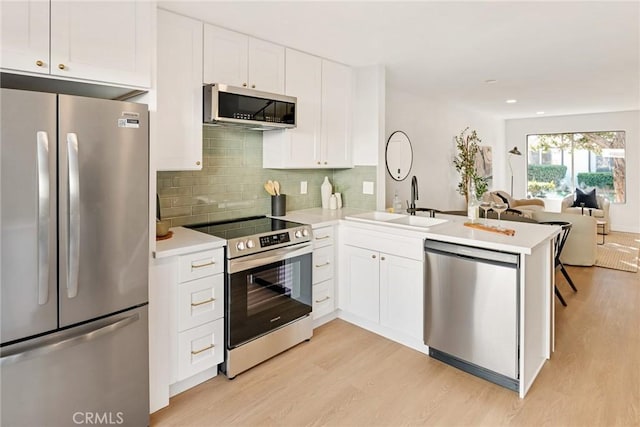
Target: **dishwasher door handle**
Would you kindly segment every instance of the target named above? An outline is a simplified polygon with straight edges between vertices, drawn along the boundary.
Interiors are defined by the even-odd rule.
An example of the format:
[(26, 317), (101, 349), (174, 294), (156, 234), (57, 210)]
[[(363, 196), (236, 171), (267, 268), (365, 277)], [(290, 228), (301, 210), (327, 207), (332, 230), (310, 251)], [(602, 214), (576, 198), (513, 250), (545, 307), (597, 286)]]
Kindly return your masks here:
[(504, 252), (489, 249), (473, 247), (445, 242), (426, 240), (424, 247), (426, 253), (431, 253), (468, 259), (475, 261), (498, 265), (503, 265), (515, 267), (519, 267), (519, 255), (514, 253)]

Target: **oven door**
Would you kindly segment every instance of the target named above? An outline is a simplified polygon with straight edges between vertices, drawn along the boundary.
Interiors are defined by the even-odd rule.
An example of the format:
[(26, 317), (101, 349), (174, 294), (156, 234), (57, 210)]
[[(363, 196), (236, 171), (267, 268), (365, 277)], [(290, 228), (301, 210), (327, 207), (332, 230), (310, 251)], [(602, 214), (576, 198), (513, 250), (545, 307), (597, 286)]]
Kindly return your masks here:
[(301, 244), (230, 260), (228, 264), (228, 273), (226, 287), (226, 326), (227, 348), (231, 349), (267, 333), (308, 314), (312, 311), (311, 293), (312, 289), (312, 244)]

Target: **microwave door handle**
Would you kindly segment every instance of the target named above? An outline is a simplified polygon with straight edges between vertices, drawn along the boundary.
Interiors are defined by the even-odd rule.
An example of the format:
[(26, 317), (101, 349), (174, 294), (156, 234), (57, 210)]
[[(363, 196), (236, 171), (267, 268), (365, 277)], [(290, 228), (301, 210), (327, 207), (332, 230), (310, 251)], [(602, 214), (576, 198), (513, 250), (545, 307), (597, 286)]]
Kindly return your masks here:
[(74, 133), (67, 133), (68, 172), (68, 185), (69, 201), (68, 224), (68, 265), (67, 288), (67, 294), (68, 298), (73, 298), (77, 296), (78, 290), (80, 231), (80, 200), (78, 152), (79, 148), (77, 135)]
[(49, 250), (50, 234), (50, 186), (49, 163), (49, 144), (47, 131), (38, 131), (36, 134), (37, 156), (38, 202), (38, 226), (37, 230), (38, 238), (38, 304), (43, 305), (47, 303), (49, 299), (49, 278), (50, 256)]

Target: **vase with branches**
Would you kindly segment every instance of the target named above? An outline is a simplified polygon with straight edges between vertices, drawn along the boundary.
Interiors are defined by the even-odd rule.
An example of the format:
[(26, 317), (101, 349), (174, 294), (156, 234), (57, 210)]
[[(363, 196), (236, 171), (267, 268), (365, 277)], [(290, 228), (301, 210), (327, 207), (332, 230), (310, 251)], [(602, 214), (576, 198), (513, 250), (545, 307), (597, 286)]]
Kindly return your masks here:
[(467, 127), (455, 138), (457, 154), (453, 162), (457, 172), (460, 174), (460, 181), (457, 187), (457, 191), (464, 196), (467, 204), (468, 202), (470, 183), (473, 182), (475, 186), (477, 197), (481, 196), (488, 189), (488, 182), (487, 178), (478, 175), (475, 163), (481, 140), (474, 129), (468, 134), (469, 127)]

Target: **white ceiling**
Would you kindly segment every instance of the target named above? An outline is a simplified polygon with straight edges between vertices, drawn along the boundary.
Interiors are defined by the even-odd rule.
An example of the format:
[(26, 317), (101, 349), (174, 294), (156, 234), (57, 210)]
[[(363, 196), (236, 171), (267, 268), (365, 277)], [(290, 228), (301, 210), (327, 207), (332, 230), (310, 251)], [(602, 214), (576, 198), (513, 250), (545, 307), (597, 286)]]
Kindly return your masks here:
[[(537, 111), (544, 111), (546, 116), (640, 109), (640, 0), (623, 2), (601, 1), (532, 1), (456, 2), (452, 1), (392, 2), (354, 1), (349, 2), (271, 1), (250, 2), (184, 1), (160, 2), (161, 7), (237, 31), (353, 66), (383, 64), (386, 68), (388, 87), (419, 94), (431, 100), (450, 103), (503, 118), (537, 117)], [(505, 104), (506, 99), (517, 99), (517, 104)], [(490, 79), (498, 80), (492, 84), (485, 83)]]

